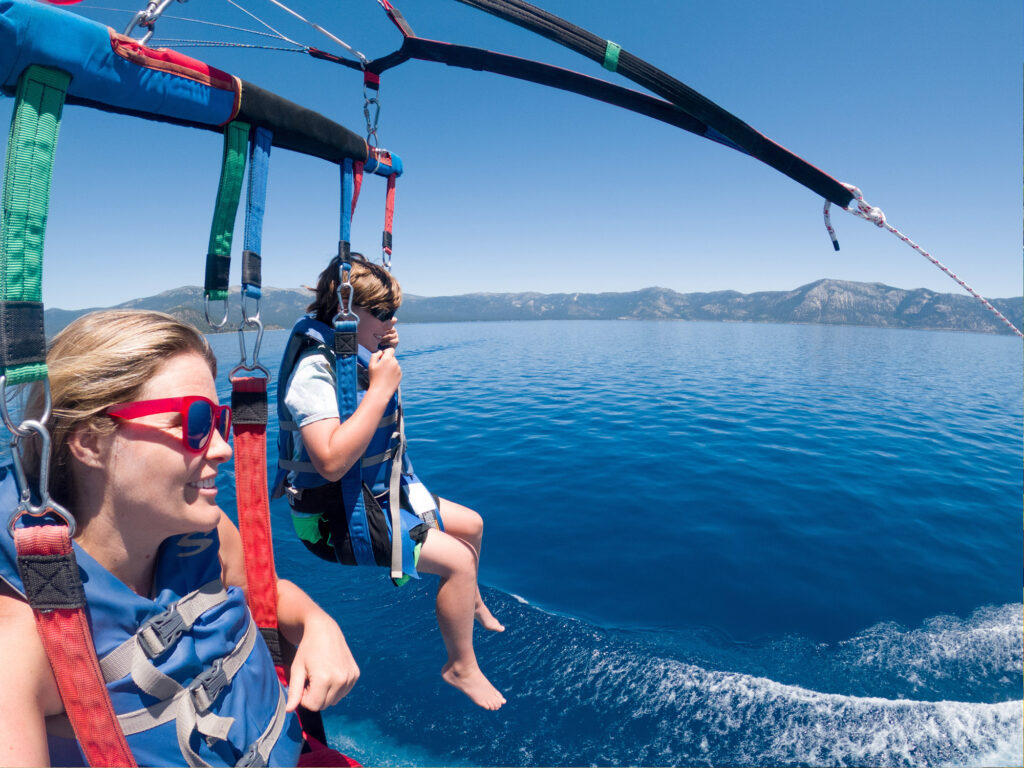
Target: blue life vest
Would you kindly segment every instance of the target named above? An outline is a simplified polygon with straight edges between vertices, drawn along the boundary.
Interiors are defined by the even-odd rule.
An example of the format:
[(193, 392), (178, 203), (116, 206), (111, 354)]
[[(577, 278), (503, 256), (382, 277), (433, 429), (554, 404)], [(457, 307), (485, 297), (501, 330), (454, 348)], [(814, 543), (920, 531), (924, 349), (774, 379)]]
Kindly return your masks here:
[[(158, 551), (152, 599), (136, 594), (75, 543), (73, 547), (86, 597), (89, 626), (113, 707), (138, 765), (297, 765), (303, 738), (297, 717), (284, 711), (285, 695), (267, 648), (249, 612), (242, 591), (233, 585), (225, 590), (220, 581), (219, 542), (216, 530), (206, 534), (196, 533), (168, 538)], [(6, 530), (0, 531), (0, 578), (24, 597), (14, 542)], [(84, 758), (73, 739), (50, 735), (52, 764), (85, 765)], [(18, 496), (10, 467), (0, 467), (0, 510), (11, 511), (18, 505)]]
[[(434, 500), (415, 474), (405, 448), (401, 425), (402, 411), (400, 397), (397, 391), (391, 398), (360, 462), (359, 478), (364, 490), (362, 499), (344, 499), (350, 538), (357, 536), (367, 539), (365, 550), (373, 553), (370, 526), (352, 526), (352, 509), (356, 503), (378, 505), (387, 523), (388, 536), (392, 535), (391, 505), (396, 501), (390, 492), (391, 477), (397, 461), (400, 472), (400, 506), (416, 515), (405, 515), (401, 521), (404, 536), (410, 526), (420, 522), (431, 527), (440, 527), (440, 517)], [(278, 471), (274, 484), (274, 498), (288, 493), (291, 502), (305, 490), (319, 488), (330, 483), (315, 470), (304, 444), (297, 450), (294, 436), (299, 430), (284, 402), (286, 389), (301, 355), (312, 348), (326, 357), (333, 369), (336, 359), (332, 342), (334, 328), (306, 315), (292, 329), (279, 372), (278, 416), (279, 424), (278, 451)], [(321, 513), (301, 512), (293, 509), (293, 523), (300, 538), (315, 552), (324, 556), (323, 543), (329, 530)], [(368, 384), (369, 351), (360, 346), (358, 352), (360, 386), (356, 402), (361, 402)], [(402, 563), (403, 574), (416, 577), (415, 557), (405, 552)], [(356, 562), (361, 565), (388, 565), (378, 558)]]

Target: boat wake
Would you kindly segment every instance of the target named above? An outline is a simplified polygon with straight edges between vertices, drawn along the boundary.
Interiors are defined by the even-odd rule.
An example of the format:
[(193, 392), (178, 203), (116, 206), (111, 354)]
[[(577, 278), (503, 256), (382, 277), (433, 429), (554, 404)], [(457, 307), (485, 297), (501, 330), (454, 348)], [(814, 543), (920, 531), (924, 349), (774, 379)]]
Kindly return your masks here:
[[(707, 636), (606, 629), (537, 608), (510, 595), (488, 590), (486, 600), (509, 628), (501, 638), (477, 634), (479, 663), (510, 701), (497, 715), (479, 711), (435, 678), (444, 656), (424, 662), (424, 640), (433, 630), (433, 616), (413, 607), (428, 602), (411, 594), (398, 601), (410, 643), (395, 643), (420, 650), (396, 662), (392, 647), (361, 663), (365, 674), (356, 692), (336, 711), (331, 727), (344, 748), (371, 764), (574, 765), (585, 764), (706, 765), (1020, 765), (1024, 756), (1022, 701), (1022, 605), (979, 609), (970, 618), (938, 617), (913, 630), (885, 623), (838, 644), (824, 645), (789, 637), (757, 646), (732, 644)], [(353, 739), (356, 733), (369, 736), (368, 717), (387, 738)]]

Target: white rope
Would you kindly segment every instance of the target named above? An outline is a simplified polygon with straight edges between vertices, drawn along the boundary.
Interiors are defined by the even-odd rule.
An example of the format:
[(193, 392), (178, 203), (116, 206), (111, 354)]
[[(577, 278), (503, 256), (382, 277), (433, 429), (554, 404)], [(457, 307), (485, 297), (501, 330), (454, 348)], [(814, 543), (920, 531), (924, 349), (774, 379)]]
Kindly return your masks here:
[[(276, 31), (272, 33), (246, 28), (203, 20), (176, 16), (164, 16), (163, 18), (179, 21), (199, 24), (207, 26), (221, 28), (252, 35), (285, 41), (297, 45), (302, 45), (285, 37)], [(245, 11), (244, 7), (239, 9)], [(259, 19), (255, 19), (262, 23)]]
[(282, 34), (268, 23), (263, 20), (248, 10), (232, 0), (225, 0), (231, 5), (244, 13), (276, 34), (279, 38), (295, 45), (299, 45), (304, 48), (306, 47)]
[(270, 0), (270, 2), (302, 21), (309, 25), (335, 42), (360, 60), (364, 67), (370, 63), (368, 58), (360, 52), (319, 25), (307, 19), (295, 11), (289, 8), (277, 0)]
[[(853, 195), (857, 207), (843, 209), (852, 214), (890, 232), (932, 263), (979, 301), (1020, 338), (1024, 338), (1024, 334), (990, 303), (947, 267), (904, 234), (888, 223), (884, 214), (879, 208), (871, 206), (866, 202), (860, 189), (855, 186), (842, 183)], [(825, 226), (833, 243), (835, 250), (839, 250), (838, 240), (830, 218), (831, 201), (826, 201), (824, 207)]]

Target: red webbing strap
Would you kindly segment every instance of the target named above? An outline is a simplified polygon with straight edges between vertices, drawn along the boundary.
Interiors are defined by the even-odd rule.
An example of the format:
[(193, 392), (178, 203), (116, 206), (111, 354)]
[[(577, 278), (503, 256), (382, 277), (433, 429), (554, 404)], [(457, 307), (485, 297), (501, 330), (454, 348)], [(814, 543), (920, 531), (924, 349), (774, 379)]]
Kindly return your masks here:
[(41, 525), (17, 529), (15, 533), (19, 570), (28, 600), (35, 614), (38, 632), (53, 671), (65, 710), (83, 754), (91, 766), (136, 766), (112, 706), (99, 665), (85, 613), (85, 596), (67, 528), (62, 525)]
[(412, 29), (399, 10), (392, 5), (388, 0), (378, 0), (379, 4), (383, 7), (389, 18), (405, 37), (414, 37), (415, 35)]
[[(269, 380), (265, 377), (232, 377), (232, 415), (237, 505), (248, 591), (247, 601), (254, 619), (270, 649), (280, 681), (285, 687), (290, 683), (281, 645), (287, 640), (279, 635), (277, 613), (278, 596), (269, 505), (266, 453), (266, 429), (268, 413), (267, 387)], [(311, 741), (310, 731), (323, 734), (321, 714), (301, 707), (299, 712), (304, 738)], [(338, 753), (338, 759), (350, 762), (329, 762), (330, 756), (323, 752), (316, 758), (322, 762), (305, 764), (355, 766), (360, 764)]]
[(386, 197), (384, 230), (382, 241), (382, 246), (385, 253), (389, 256), (392, 254), (392, 238), (395, 197), (397, 174), (393, 173), (388, 176)]
[(354, 217), (357, 202), (360, 195), (363, 179), (363, 175), (365, 163), (362, 161), (355, 161), (353, 164), (353, 190), (351, 211)]
[(260, 629), (277, 629), (277, 579), (274, 562), (268, 495), (268, 482), (266, 464), (267, 377), (233, 377), (231, 381), (237, 503), (239, 526), (242, 540), (247, 586), (247, 600), (254, 619)]

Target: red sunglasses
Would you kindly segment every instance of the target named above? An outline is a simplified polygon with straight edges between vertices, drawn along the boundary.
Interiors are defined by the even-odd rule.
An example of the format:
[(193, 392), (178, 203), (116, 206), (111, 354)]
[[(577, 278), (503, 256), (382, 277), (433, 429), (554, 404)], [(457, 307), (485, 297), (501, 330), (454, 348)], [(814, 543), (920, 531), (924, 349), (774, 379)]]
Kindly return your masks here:
[(177, 398), (156, 399), (115, 405), (107, 408), (107, 414), (113, 417), (128, 420), (161, 413), (179, 413), (182, 418), (182, 442), (187, 451), (194, 453), (202, 453), (210, 443), (215, 428), (225, 441), (229, 438), (231, 422), (231, 408), (227, 405), (217, 405), (207, 398), (200, 396), (186, 396)]

